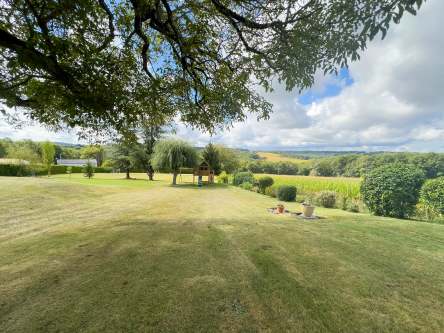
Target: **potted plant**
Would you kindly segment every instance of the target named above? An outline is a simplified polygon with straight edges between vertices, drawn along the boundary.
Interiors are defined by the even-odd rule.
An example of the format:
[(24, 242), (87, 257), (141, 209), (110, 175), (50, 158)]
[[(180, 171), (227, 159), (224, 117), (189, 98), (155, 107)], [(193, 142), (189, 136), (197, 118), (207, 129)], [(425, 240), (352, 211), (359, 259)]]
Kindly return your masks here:
[(303, 216), (306, 217), (312, 217), (315, 207), (308, 202), (304, 202), (303, 204), (302, 202), (302, 206)]
[(280, 204), (278, 204), (277, 207), (277, 211), (280, 215), (281, 214), (284, 212), (284, 205)]

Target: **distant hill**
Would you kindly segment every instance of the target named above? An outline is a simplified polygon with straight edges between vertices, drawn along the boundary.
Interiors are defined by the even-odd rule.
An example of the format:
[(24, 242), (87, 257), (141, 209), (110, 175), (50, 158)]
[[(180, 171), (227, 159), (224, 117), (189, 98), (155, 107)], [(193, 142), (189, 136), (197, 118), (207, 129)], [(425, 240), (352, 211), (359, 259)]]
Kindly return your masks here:
[(374, 152), (370, 153), (363, 151), (313, 151), (307, 150), (305, 151), (278, 151), (268, 152), (270, 153), (274, 153), (281, 156), (284, 156), (292, 158), (303, 159), (313, 159), (317, 158), (337, 156), (344, 155), (369, 154), (374, 154), (378, 152), (372, 153)]
[(53, 143), (62, 147), (77, 148), (81, 148), (85, 146), (86, 145), (80, 144), (75, 144), (63, 142), (55, 142)]

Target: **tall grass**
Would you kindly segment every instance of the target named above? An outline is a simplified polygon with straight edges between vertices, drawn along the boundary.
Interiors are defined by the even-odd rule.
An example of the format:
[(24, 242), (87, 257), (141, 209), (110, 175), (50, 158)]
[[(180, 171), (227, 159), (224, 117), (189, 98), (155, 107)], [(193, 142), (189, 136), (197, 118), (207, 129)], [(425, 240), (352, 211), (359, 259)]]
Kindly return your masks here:
[(297, 187), (298, 193), (306, 194), (318, 192), (325, 190), (334, 191), (345, 197), (354, 199), (360, 197), (360, 186), (361, 178), (326, 177), (302, 176), (276, 175), (270, 175), (274, 180), (274, 186), (285, 185), (292, 185)]

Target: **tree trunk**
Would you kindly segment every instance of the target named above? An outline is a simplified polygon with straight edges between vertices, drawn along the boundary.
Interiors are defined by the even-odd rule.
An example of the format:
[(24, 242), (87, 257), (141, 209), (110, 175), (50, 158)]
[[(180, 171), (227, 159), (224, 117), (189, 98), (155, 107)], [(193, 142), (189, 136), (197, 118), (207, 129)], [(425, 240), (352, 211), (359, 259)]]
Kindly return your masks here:
[(147, 170), (147, 174), (148, 176), (150, 181), (153, 181), (154, 171), (154, 170), (151, 166), (150, 167), (149, 166)]
[(177, 172), (174, 172), (173, 175), (173, 185), (176, 185), (178, 183), (176, 182), (177, 176)]
[(126, 169), (126, 179), (130, 179), (130, 170), (128, 169)]

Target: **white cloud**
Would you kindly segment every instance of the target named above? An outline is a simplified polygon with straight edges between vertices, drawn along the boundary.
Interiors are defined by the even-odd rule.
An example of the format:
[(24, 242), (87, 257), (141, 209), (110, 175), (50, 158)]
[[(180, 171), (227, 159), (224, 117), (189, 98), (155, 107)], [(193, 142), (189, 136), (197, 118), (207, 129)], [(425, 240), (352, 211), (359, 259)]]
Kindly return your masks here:
[[(431, 150), (444, 151), (443, 137), (444, 125), (444, 95), (441, 90), (444, 85), (444, 35), (440, 33), (440, 13), (444, 12), (444, 2), (426, 2), (417, 17), (409, 16), (405, 17), (400, 25), (394, 26), (385, 40), (372, 42), (362, 57), (361, 61), (352, 64), (349, 70), (354, 81), (352, 85), (343, 88), (339, 95), (319, 100), (307, 107), (303, 106), (297, 102), (298, 96), (297, 92), (287, 93), (280, 86), (273, 95), (267, 97), (275, 106), (275, 112), (269, 121), (258, 124), (252, 121), (236, 125), (234, 130), (217, 138), (229, 144), (251, 148), (288, 149), (301, 147), (310, 148), (318, 147), (344, 149), (350, 148), (376, 150), (382, 149), (393, 150)], [(314, 92), (321, 92), (332, 79), (317, 76)]]

